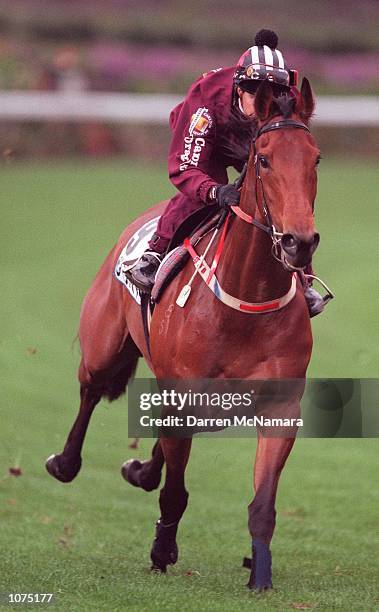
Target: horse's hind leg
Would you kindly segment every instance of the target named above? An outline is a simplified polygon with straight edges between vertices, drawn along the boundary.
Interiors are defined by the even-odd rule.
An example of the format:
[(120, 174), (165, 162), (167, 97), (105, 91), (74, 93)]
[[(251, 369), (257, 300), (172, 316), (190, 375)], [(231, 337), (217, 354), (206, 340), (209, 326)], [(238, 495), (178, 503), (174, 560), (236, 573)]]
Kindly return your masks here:
[(87, 429), (93, 410), (101, 398), (101, 392), (88, 386), (82, 385), (80, 391), (80, 405), (79, 412), (70, 432), (62, 454), (57, 455), (53, 455), (46, 460), (46, 468), (51, 475), (62, 482), (71, 482), (77, 475), (81, 467), (81, 451)]
[(89, 422), (94, 409), (102, 397), (106, 397), (111, 401), (118, 398), (124, 391), (129, 380), (134, 374), (140, 354), (129, 335), (121, 355), (110, 364), (108, 370), (103, 370), (90, 372), (82, 359), (79, 370), (80, 394), (80, 405), (79, 412), (69, 434), (62, 454), (51, 456), (46, 463), (46, 468), (52, 476), (63, 482), (69, 482), (73, 480), (81, 468), (81, 452)]
[(249, 530), (252, 537), (253, 556), (250, 579), (248, 585), (250, 589), (261, 591), (272, 587), (271, 573), (271, 555), (269, 546), (274, 532), (276, 512), (275, 503), (279, 477), (296, 438), (270, 438), (259, 434), (254, 471), (254, 486), (255, 496), (249, 507)]
[(93, 410), (103, 396), (113, 401), (125, 392), (127, 383), (134, 374), (140, 353), (132, 339), (127, 328), (122, 286), (112, 277), (114, 254), (111, 252), (101, 268), (84, 300), (80, 319), (79, 336), (82, 353), (82, 358), (78, 373), (81, 399), (79, 412), (70, 432), (63, 451), (60, 455), (53, 456), (46, 462), (46, 468), (51, 475), (64, 482), (70, 482), (77, 474), (81, 465), (81, 452), (86, 432)]
[(192, 439), (159, 438), (166, 464), (166, 477), (164, 486), (161, 491), (159, 500), (161, 512), (161, 516), (156, 525), (156, 533), (151, 553), (152, 569), (164, 573), (168, 564), (175, 564), (178, 558), (178, 550), (176, 542), (176, 535), (179, 522), (187, 506), (188, 496), (184, 483), (184, 475), (190, 452)]

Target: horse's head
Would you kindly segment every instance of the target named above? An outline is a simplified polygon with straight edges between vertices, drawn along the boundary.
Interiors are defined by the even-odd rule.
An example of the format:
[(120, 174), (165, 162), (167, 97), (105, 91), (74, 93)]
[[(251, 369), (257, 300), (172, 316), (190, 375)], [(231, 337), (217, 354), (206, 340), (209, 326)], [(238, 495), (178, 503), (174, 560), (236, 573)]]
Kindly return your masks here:
[[(258, 89), (254, 99), (255, 113), (258, 123), (258, 129), (251, 161), (255, 166), (257, 207), (265, 211), (266, 221), (273, 225), (280, 239), (282, 262), (290, 267), (303, 268), (311, 262), (312, 256), (318, 245), (320, 237), (315, 228), (313, 211), (317, 185), (317, 176), (316, 169), (320, 158), (320, 154), (315, 142), (308, 129), (309, 121), (315, 106), (311, 88), (308, 80), (303, 78), (300, 94), (296, 98), (289, 95), (274, 98), (272, 89), (268, 81), (263, 82)], [(250, 166), (249, 173), (254, 170)]]

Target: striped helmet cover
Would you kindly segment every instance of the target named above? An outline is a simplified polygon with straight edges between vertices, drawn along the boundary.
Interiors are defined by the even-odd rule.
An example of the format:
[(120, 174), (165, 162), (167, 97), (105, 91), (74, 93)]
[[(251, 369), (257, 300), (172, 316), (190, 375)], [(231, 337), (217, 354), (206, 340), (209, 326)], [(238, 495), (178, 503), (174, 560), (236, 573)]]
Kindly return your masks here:
[(282, 53), (277, 49), (272, 49), (266, 45), (262, 46), (251, 46), (239, 59), (234, 77), (234, 81), (238, 86), (246, 82), (257, 81), (257, 87), (259, 82), (266, 79), (280, 86), (285, 90), (290, 90), (290, 74), (283, 57)]

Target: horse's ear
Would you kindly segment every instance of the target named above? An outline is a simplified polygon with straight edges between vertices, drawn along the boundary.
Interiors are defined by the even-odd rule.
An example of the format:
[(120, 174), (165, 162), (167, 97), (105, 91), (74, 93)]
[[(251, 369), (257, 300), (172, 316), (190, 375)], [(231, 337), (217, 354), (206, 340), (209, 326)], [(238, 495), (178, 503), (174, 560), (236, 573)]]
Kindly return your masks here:
[(267, 78), (259, 86), (255, 95), (254, 102), (255, 114), (259, 120), (263, 121), (267, 119), (269, 115), (272, 102), (273, 98), (273, 93), (272, 88)]
[(310, 119), (313, 114), (315, 107), (315, 102), (311, 86), (307, 78), (303, 76), (300, 93), (299, 108), (297, 109), (300, 115), (304, 122), (308, 123)]

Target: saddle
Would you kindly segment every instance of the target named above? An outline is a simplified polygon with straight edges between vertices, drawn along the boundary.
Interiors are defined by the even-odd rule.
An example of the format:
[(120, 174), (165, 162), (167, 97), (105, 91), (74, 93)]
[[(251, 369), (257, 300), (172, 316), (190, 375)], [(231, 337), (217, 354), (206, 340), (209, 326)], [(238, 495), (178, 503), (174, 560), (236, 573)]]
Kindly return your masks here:
[[(156, 303), (160, 300), (166, 288), (188, 261), (190, 256), (187, 249), (183, 245), (184, 240), (189, 238), (191, 244), (196, 245), (205, 234), (218, 224), (222, 212), (212, 207), (205, 207), (197, 210), (183, 220), (172, 237), (163, 260), (157, 272), (155, 283), (151, 295), (147, 296), (151, 302)], [(154, 218), (143, 225), (130, 239), (120, 254), (114, 272), (115, 278), (125, 286), (138, 304), (143, 303), (143, 295), (133, 283), (129, 272), (137, 262), (148, 247), (148, 243), (157, 226), (159, 218)]]
[(185, 219), (178, 228), (169, 244), (166, 254), (157, 272), (155, 283), (151, 295), (151, 300), (155, 303), (159, 302), (165, 290), (170, 283), (181, 270), (187, 262), (190, 256), (187, 248), (182, 244), (187, 237), (192, 245), (196, 245), (212, 228), (216, 226), (220, 218), (221, 211), (216, 211), (205, 208), (194, 212)]

